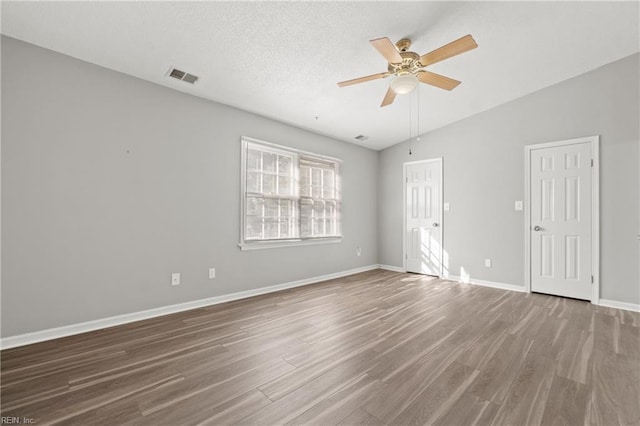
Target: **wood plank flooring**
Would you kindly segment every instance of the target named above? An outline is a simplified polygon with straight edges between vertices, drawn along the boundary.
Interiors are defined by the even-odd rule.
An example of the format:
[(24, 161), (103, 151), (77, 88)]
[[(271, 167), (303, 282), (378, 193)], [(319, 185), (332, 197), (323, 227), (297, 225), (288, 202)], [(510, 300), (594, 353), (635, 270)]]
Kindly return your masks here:
[(452, 282), (416, 275), (377, 270), (312, 285), (222, 304), (1, 352), (1, 415), (31, 420), (36, 424), (121, 425), (261, 424), (316, 425), (640, 425), (640, 314), (595, 306), (590, 303), (538, 294), (525, 294)]

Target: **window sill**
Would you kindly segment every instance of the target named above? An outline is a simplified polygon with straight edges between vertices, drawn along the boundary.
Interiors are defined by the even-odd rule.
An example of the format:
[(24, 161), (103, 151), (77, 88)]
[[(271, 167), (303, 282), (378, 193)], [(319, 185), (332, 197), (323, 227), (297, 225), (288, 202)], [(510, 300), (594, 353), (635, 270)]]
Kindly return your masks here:
[(238, 245), (242, 251), (243, 251), (278, 248), (299, 246), (316, 245), (339, 243), (342, 241), (342, 237), (330, 237), (326, 238), (309, 239), (299, 240), (275, 241), (258, 241), (247, 243), (242, 243)]

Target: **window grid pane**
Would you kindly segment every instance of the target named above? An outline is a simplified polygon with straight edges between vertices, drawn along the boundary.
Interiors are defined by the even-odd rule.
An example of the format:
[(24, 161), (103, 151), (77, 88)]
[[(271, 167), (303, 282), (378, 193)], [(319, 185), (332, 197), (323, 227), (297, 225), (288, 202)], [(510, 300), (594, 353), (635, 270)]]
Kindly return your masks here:
[(244, 240), (249, 241), (329, 237), (340, 235), (339, 219), (338, 162), (307, 156), (299, 156), (293, 152), (289, 153), (281, 149), (248, 143), (245, 182), (245, 221)]

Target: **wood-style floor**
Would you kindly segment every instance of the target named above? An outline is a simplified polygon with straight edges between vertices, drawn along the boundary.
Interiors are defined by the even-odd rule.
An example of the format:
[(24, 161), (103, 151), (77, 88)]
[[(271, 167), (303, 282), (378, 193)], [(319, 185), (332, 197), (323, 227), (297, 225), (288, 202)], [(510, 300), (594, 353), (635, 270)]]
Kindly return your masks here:
[(119, 425), (258, 424), (342, 424), (527, 425), (640, 424), (640, 314), (595, 306), (585, 302), (536, 294), (525, 294), (444, 281), (428, 277), (377, 270), (308, 286), (195, 310), (5, 351), (1, 355), (1, 415), (31, 419), (37, 424)]

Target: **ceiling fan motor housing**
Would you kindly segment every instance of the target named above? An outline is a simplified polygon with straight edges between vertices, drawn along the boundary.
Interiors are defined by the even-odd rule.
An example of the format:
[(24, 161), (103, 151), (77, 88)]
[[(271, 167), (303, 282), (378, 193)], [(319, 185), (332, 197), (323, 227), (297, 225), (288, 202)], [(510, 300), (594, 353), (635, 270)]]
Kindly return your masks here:
[(393, 74), (408, 73), (414, 73), (423, 68), (419, 61), (420, 57), (417, 53), (408, 51), (400, 51), (400, 56), (404, 59), (399, 63), (389, 63), (388, 67), (388, 71)]

